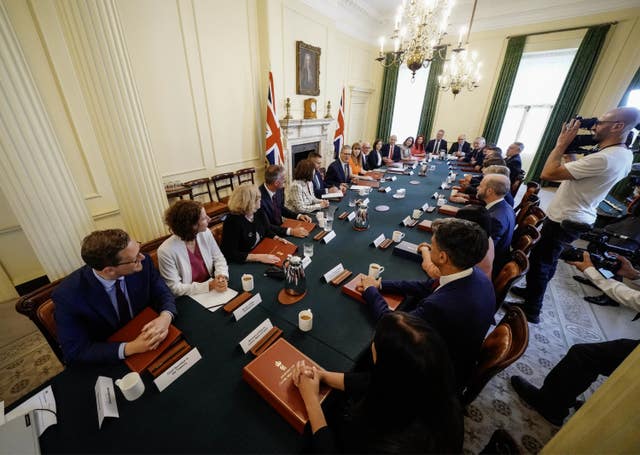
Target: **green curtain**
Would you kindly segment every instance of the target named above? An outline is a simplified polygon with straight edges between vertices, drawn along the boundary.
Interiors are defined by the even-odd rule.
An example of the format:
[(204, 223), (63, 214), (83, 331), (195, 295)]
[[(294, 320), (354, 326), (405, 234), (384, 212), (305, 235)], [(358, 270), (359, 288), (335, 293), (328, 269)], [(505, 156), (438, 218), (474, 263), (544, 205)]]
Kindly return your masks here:
[[(630, 182), (629, 177), (625, 177), (612, 188), (609, 194), (618, 200), (623, 201), (632, 194), (634, 187)], [(640, 69), (639, 67), (627, 89), (618, 106), (621, 107), (626, 105), (628, 100), (629, 95), (632, 90), (640, 89)], [(637, 150), (640, 146), (640, 134), (631, 146), (632, 150)], [(633, 163), (640, 162), (640, 153), (635, 153)]]
[(487, 143), (497, 143), (504, 119), (522, 55), (526, 39), (526, 36), (518, 36), (509, 39), (505, 55), (497, 84), (493, 96), (484, 129), (483, 135)]
[[(429, 66), (429, 73), (425, 92), (422, 105), (422, 109), (417, 134), (421, 134), (425, 136), (427, 142), (431, 136), (431, 132), (436, 111), (439, 89), (438, 77), (442, 74), (444, 63), (446, 56), (446, 46), (442, 46), (437, 49)], [(442, 52), (442, 58), (440, 54)]]
[[(399, 65), (393, 65), (388, 66), (384, 70), (380, 107), (377, 129), (377, 137), (386, 142), (391, 133), (397, 83), (399, 69)], [(389, 64), (390, 59), (392, 58), (390, 53), (387, 53), (385, 64)]]
[(541, 172), (549, 154), (554, 147), (563, 123), (567, 121), (576, 114), (587, 87), (610, 26), (610, 24), (591, 27), (587, 31), (577, 52), (549, 119), (530, 169), (527, 175), (529, 180), (539, 181)]

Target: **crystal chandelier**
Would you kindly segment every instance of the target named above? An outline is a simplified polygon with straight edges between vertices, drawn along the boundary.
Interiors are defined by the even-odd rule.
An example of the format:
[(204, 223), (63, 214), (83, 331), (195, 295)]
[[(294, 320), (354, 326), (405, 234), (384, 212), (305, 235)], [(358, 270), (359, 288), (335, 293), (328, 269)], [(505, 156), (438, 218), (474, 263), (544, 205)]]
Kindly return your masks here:
[(376, 60), (386, 67), (393, 65), (400, 65), (406, 62), (407, 67), (412, 71), (412, 81), (415, 77), (415, 72), (423, 67), (427, 67), (442, 39), (445, 34), (452, 5), (452, 1), (446, 0), (408, 0), (403, 0), (398, 9), (398, 13), (395, 19), (395, 28), (390, 38), (394, 46), (394, 50), (387, 57), (384, 52), (384, 37), (380, 37), (380, 49), (379, 56)]
[(464, 88), (470, 91), (479, 86), (479, 82), (481, 78), (480, 71), (482, 63), (477, 60), (477, 54), (475, 51), (471, 52), (463, 47), (463, 39), (465, 30), (467, 34), (466, 45), (468, 46), (470, 33), (477, 5), (477, 0), (474, 3), (468, 29), (461, 29), (457, 48), (452, 49), (453, 52), (449, 61), (444, 65), (442, 74), (438, 78), (439, 87), (444, 91), (450, 90), (455, 97)]

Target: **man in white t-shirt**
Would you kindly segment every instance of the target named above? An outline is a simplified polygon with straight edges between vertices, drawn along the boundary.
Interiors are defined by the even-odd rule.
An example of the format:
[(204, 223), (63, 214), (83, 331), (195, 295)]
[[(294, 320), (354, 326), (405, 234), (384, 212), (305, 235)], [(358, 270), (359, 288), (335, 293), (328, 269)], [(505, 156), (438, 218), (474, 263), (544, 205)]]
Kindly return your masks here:
[(592, 129), (599, 151), (584, 157), (580, 160), (563, 163), (563, 157), (575, 158), (564, 154), (568, 146), (576, 136), (581, 123), (574, 119), (564, 125), (554, 148), (550, 153), (541, 174), (541, 180), (562, 181), (547, 210), (547, 218), (542, 227), (541, 238), (531, 252), (526, 288), (512, 288), (513, 293), (526, 299), (522, 307), (530, 323), (538, 323), (543, 300), (547, 285), (555, 273), (558, 258), (564, 246), (574, 241), (578, 236), (578, 232), (567, 230), (560, 225), (564, 221), (591, 224), (595, 221), (597, 206), (605, 197), (613, 185), (628, 174), (631, 170), (632, 154), (625, 145), (626, 136), (640, 120), (640, 111), (634, 108), (626, 107), (612, 110), (600, 117)]

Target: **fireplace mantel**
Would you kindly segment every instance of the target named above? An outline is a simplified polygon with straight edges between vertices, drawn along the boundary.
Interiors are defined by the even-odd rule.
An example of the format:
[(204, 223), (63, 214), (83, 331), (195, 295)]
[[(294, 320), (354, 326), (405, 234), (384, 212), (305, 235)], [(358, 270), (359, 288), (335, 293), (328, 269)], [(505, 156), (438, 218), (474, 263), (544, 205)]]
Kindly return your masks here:
[(282, 119), (280, 122), (286, 164), (287, 176), (290, 182), (293, 173), (292, 164), (292, 147), (296, 145), (315, 142), (320, 142), (320, 152), (323, 157), (323, 165), (326, 167), (333, 159), (333, 151), (332, 138), (334, 129), (333, 126), (335, 119)]

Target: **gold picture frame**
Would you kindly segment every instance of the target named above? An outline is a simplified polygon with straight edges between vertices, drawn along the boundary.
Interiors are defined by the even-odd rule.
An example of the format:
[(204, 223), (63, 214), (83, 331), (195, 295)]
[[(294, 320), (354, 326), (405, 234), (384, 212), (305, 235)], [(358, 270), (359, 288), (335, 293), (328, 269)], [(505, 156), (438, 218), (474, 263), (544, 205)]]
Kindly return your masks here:
[(301, 41), (296, 41), (296, 68), (297, 72), (296, 79), (296, 94), (317, 96), (320, 94), (319, 85), (319, 78), (320, 70), (319, 70), (321, 50), (319, 47), (312, 46)]

